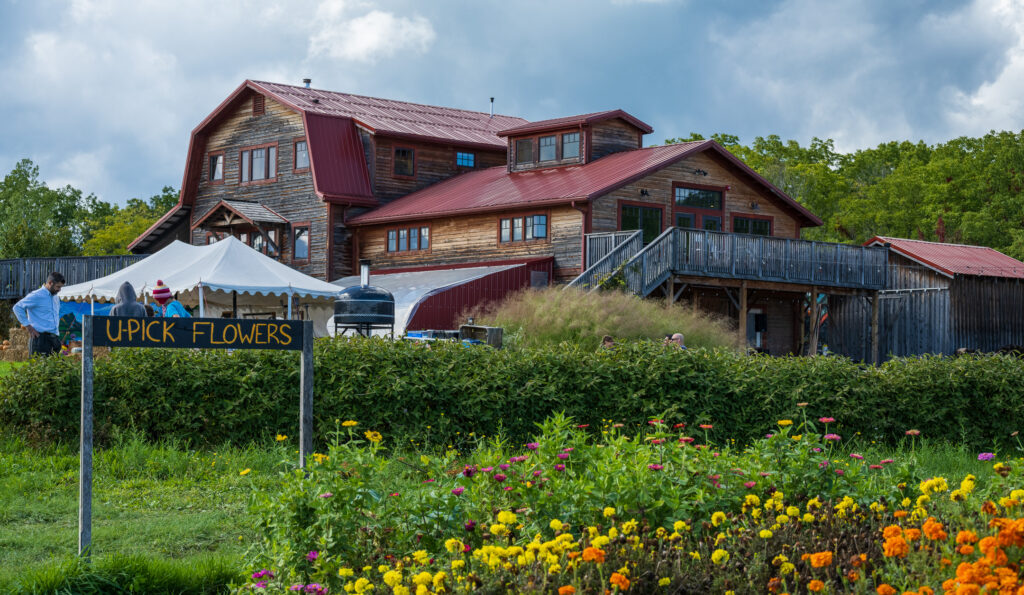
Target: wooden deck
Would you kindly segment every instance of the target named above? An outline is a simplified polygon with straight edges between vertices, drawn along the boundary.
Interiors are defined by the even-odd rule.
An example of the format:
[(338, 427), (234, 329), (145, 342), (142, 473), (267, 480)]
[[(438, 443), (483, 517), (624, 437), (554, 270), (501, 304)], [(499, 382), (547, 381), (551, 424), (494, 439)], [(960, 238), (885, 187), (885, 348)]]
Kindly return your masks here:
[(67, 285), (80, 283), (106, 276), (133, 264), (147, 257), (149, 255), (127, 255), (120, 256), (37, 258), (9, 259), (0, 259), (0, 299), (7, 300), (18, 299), (41, 286), (50, 272), (57, 271), (64, 275)]
[(620, 275), (629, 289), (641, 297), (649, 295), (660, 286), (676, 276), (757, 281), (774, 283), (874, 291), (885, 288), (888, 249), (880, 247), (865, 248), (861, 246), (753, 235), (677, 228), (668, 229), (646, 246), (639, 247), (638, 231), (625, 237), (620, 234), (593, 234), (607, 237), (591, 242), (588, 235), (588, 248), (595, 244), (604, 254), (569, 285), (594, 290)]

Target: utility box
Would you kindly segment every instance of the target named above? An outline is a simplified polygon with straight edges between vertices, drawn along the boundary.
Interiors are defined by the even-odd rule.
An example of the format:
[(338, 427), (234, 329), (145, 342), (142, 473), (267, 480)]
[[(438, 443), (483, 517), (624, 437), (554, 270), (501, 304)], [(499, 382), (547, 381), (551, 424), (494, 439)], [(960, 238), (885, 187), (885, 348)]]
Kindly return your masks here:
[(477, 325), (462, 325), (459, 329), (459, 341), (466, 341), (477, 342), (488, 345), (496, 349), (501, 349), (503, 330), (501, 327), (493, 327)]

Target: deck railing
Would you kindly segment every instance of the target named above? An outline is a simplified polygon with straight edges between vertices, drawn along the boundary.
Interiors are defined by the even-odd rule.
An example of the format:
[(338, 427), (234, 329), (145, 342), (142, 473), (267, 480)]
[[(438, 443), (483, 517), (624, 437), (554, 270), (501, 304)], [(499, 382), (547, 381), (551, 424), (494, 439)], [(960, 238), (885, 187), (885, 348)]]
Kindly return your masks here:
[(669, 228), (622, 265), (626, 284), (636, 294), (647, 296), (671, 274), (706, 277), (743, 279), (877, 290), (884, 288), (888, 252), (886, 248), (840, 244), (754, 235), (676, 228)]
[(569, 283), (566, 287), (574, 287), (580, 289), (595, 290), (616, 272), (625, 263), (631, 259), (643, 248), (642, 231), (633, 231), (622, 241), (615, 246), (600, 259), (590, 266), (579, 276)]
[(74, 257), (6, 259), (0, 260), (0, 299), (19, 299), (42, 285), (50, 272), (56, 271), (62, 273), (68, 285), (85, 282), (111, 274), (144, 259), (148, 255), (125, 255), (119, 256)]
[(586, 254), (585, 269), (589, 269), (594, 264), (602, 259), (618, 246), (635, 234), (635, 230), (626, 231), (608, 232), (589, 234), (586, 237)]

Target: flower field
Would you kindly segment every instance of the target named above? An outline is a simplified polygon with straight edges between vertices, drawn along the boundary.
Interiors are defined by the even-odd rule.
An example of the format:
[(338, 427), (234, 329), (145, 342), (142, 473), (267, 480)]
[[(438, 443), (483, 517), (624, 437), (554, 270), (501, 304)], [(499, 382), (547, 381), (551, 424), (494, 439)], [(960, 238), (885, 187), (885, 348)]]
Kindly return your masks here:
[(764, 438), (739, 446), (712, 424), (688, 425), (686, 420), (654, 419), (637, 428), (608, 421), (587, 427), (557, 415), (540, 424), (535, 439), (523, 444), (467, 435), (468, 448), (431, 455), (386, 455), (391, 437), (353, 421), (337, 422), (330, 449), (317, 455), (309, 473), (288, 472), (281, 483), (255, 488), (252, 506), (261, 538), (247, 553), (249, 579), (237, 592), (376, 593), (678, 593), (1023, 593), (1019, 566), (1024, 540), (1020, 462), (996, 453), (972, 453), (968, 472), (956, 477), (923, 476), (919, 456), (921, 432), (908, 427), (898, 456), (880, 459), (871, 443), (844, 434), (842, 422), (802, 406), (791, 418), (767, 422)]

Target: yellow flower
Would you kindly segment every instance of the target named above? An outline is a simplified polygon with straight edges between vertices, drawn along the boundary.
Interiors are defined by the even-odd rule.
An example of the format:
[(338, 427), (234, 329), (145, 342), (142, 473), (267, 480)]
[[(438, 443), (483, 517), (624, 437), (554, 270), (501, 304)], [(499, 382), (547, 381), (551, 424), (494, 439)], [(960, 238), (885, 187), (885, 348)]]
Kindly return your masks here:
[(394, 587), (402, 582), (402, 575), (400, 571), (396, 570), (391, 570), (384, 573), (383, 577), (383, 581), (390, 587)]
[(379, 432), (373, 431), (365, 431), (364, 435), (370, 442), (377, 443), (381, 442), (383, 436)]
[(800, 441), (802, 437), (802, 434), (795, 434), (797, 435), (792, 435), (791, 438), (794, 441)]
[(424, 550), (416, 550), (412, 555), (414, 560), (419, 564), (424, 565), (428, 563), (430, 558), (429, 554)]
[(514, 524), (517, 519), (516, 515), (510, 511), (500, 511), (497, 516), (498, 522), (504, 524)]
[(348, 568), (340, 568), (338, 572), (340, 578), (341, 577), (349, 577), (354, 576), (354, 572), (352, 569)]
[(780, 525), (788, 523), (790, 520), (789, 516), (782, 514), (784, 515), (778, 515), (775, 520), (776, 520), (776, 523)]
[(500, 537), (506, 535), (508, 532), (507, 526), (499, 523), (495, 523), (490, 526), (489, 531), (494, 535)]
[(790, 506), (786, 508), (786, 515), (793, 517), (800, 517), (800, 509), (795, 506)]
[(458, 553), (464, 550), (464, 544), (458, 539), (452, 538), (445, 541), (445, 546), (446, 550), (450, 553)]
[(391, 567), (381, 564), (383, 565), (379, 565), (377, 569), (379, 573), (383, 574), (389, 571)]
[(673, 527), (674, 531), (679, 532), (686, 531), (690, 531), (691, 529), (689, 525), (682, 520), (674, 522)]
[(353, 427), (357, 425), (358, 425), (358, 421), (348, 420), (344, 421), (341, 425), (344, 427)]
[(783, 575), (787, 575), (791, 573), (795, 570), (795, 566), (792, 563), (786, 562), (781, 564), (780, 569), (780, 573)]
[(784, 427), (789, 426), (793, 424), (793, 421), (788, 419), (784, 419), (782, 420), (778, 420), (777, 424), (780, 426)]
[(723, 549), (716, 549), (712, 554), (711, 559), (713, 563), (717, 565), (721, 565), (725, 563), (729, 560), (730, 556), (728, 552)]
[(766, 529), (759, 531), (759, 536), (763, 539), (770, 539), (773, 535), (772, 531)]
[(372, 585), (368, 579), (364, 578), (359, 578), (354, 585), (354, 591), (358, 594), (362, 594), (366, 592), (374, 589), (374, 585)]
[(696, 560), (701, 560), (701, 554), (696, 551), (692, 551), (688, 553), (690, 557)]
[(563, 523), (557, 519), (552, 519), (549, 524), (550, 528), (555, 531), (559, 531), (563, 528)]
[(608, 538), (611, 539), (615, 539), (618, 535), (618, 531), (615, 527), (611, 527), (608, 531)]
[(286, 435), (281, 434), (277, 434), (275, 438), (276, 441), (281, 442), (287, 440), (288, 436)]
[(613, 507), (605, 507), (603, 511), (604, 518), (605, 517), (610, 517), (615, 515), (617, 510)]
[(813, 523), (815, 519), (814, 515), (809, 513), (805, 513), (803, 516), (802, 521), (805, 523)]
[(465, 561), (463, 560), (453, 560), (451, 563), (451, 567), (453, 570), (457, 570), (462, 569), (465, 567)]
[(668, 577), (664, 577), (664, 578), (659, 579), (658, 584), (663, 587), (669, 585), (671, 581), (672, 580)]
[(412, 580), (414, 584), (427, 586), (432, 584), (433, 580), (433, 575), (429, 572), (423, 571), (414, 576)]
[(712, 524), (716, 527), (720, 526), (726, 519), (725, 512), (717, 511), (712, 514), (711, 519)]
[(239, 472), (239, 475), (243, 476), (249, 474), (251, 471), (251, 469), (247, 468)]
[(407, 587), (400, 585), (394, 585), (393, 588), (393, 595), (410, 595), (410, 591)]
[(447, 573), (440, 571), (434, 575), (433, 580), (433, 585), (435, 589), (440, 592), (444, 589), (444, 584), (447, 578)]
[(625, 535), (629, 535), (637, 529), (638, 523), (635, 519), (631, 519), (631, 520), (627, 522), (622, 524), (622, 533)]

